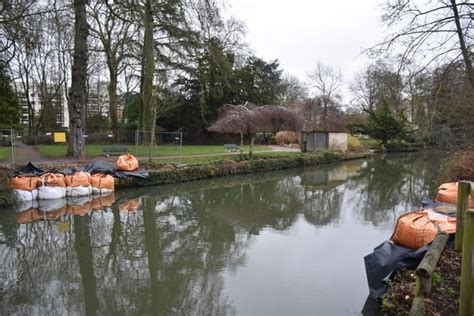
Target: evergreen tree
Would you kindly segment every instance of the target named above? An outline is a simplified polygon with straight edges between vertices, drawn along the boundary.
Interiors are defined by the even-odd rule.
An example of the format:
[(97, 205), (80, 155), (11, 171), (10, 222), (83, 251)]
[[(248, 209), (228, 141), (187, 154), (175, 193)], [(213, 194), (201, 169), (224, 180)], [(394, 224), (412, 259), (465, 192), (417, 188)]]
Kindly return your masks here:
[(21, 108), (19, 101), (11, 85), (11, 79), (7, 73), (5, 67), (4, 63), (0, 60), (0, 111), (1, 115), (0, 126), (1, 129), (19, 128), (19, 120), (20, 116)]

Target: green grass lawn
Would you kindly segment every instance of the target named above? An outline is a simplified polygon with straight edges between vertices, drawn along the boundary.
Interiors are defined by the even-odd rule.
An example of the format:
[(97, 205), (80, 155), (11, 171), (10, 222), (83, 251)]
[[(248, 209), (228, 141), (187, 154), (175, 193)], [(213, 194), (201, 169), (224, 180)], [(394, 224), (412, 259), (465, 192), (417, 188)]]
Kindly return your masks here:
[(381, 144), (379, 142), (372, 138), (365, 139), (361, 138), (359, 138), (359, 140), (362, 144), (364, 146), (370, 148), (380, 148), (381, 146)]
[[(216, 154), (220, 153), (224, 153), (224, 146), (220, 145), (184, 145), (182, 148), (182, 155)], [(67, 145), (60, 144), (62, 145), (39, 145), (37, 146), (42, 155), (49, 158), (60, 158), (66, 156), (67, 149)], [(178, 156), (181, 154), (179, 146), (173, 145), (159, 145), (152, 149), (152, 157), (169, 156)], [(85, 153), (86, 157), (92, 157), (103, 156), (101, 144), (91, 144), (85, 146)], [(149, 148), (143, 147), (138, 147), (138, 157), (146, 157), (149, 153)], [(254, 151), (256, 152), (270, 150), (264, 146), (254, 146)], [(128, 146), (130, 153), (136, 155), (136, 148), (133, 144)], [(244, 146), (244, 151), (248, 151), (248, 146)]]
[(0, 147), (0, 161), (5, 161), (11, 159), (11, 147)]
[[(171, 159), (154, 159), (153, 162), (158, 163), (174, 163), (197, 164), (202, 164), (213, 163), (228, 160), (238, 159), (238, 155), (232, 155), (227, 156), (217, 155), (212, 156), (200, 157), (187, 157), (185, 156), (181, 159), (177, 158)], [(295, 157), (304, 155), (303, 153), (297, 152), (266, 152), (258, 153), (258, 152), (254, 155), (257, 159), (258, 157), (265, 158), (269, 158), (290, 157)]]

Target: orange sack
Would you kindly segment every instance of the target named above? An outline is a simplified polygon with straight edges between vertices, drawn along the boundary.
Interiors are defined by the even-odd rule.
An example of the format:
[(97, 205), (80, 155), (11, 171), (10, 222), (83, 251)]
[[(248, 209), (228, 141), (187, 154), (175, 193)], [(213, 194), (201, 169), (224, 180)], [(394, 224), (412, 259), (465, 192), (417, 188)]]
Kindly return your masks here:
[[(448, 203), (452, 204), (456, 204), (457, 202), (458, 186), (456, 182), (452, 182), (448, 183), (444, 183), (439, 186), (436, 194), (435, 201), (440, 202)], [(469, 208), (474, 208), (474, 200), (470, 196), (469, 203)]]
[(39, 180), (38, 187), (44, 186), (51, 187), (59, 187), (64, 188), (66, 187), (65, 178), (63, 174), (55, 173), (47, 173), (41, 176), (40, 176)]
[(74, 174), (70, 175), (66, 175), (65, 178), (66, 186), (69, 187), (78, 187), (82, 186), (86, 187), (91, 185), (91, 177), (89, 173), (83, 172), (75, 172)]
[(107, 175), (99, 173), (98, 173), (96, 174), (95, 174), (90, 177), (93, 193), (97, 194), (104, 193), (109, 193), (113, 191), (114, 191), (114, 179), (111, 175)]
[(138, 169), (139, 167), (138, 161), (136, 157), (130, 154), (124, 154), (117, 159), (116, 165), (116, 169), (120, 171), (134, 171)]
[(420, 248), (428, 244), (434, 240), (439, 231), (443, 231), (449, 234), (455, 233), (456, 229), (456, 219), (445, 215), (437, 213), (430, 209), (418, 212), (411, 212), (401, 215), (398, 220), (393, 234), (391, 240), (395, 243), (402, 246), (414, 249)]
[(29, 177), (25, 176), (16, 176), (10, 179), (10, 188), (13, 189), (20, 190), (31, 191), (37, 188), (38, 184), (38, 177), (36, 176)]

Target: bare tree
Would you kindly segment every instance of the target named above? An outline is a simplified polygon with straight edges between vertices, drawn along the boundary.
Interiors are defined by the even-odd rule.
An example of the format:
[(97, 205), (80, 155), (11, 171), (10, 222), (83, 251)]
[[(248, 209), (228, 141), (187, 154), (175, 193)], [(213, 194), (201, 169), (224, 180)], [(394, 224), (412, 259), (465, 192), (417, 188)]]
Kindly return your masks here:
[(286, 74), (282, 79), (280, 90), (278, 94), (278, 101), (279, 105), (289, 107), (295, 109), (301, 106), (305, 98), (307, 98), (308, 94), (307, 88), (304, 83), (300, 81), (297, 77), (292, 75)]
[[(107, 4), (101, 1), (96, 1), (91, 8), (91, 13), (94, 23), (91, 28), (91, 32), (93, 36), (97, 37), (101, 44), (101, 51), (104, 53), (109, 74), (109, 82), (108, 86), (109, 100), (109, 116), (111, 120), (112, 130), (115, 140), (119, 139), (118, 130), (117, 107), (117, 90), (118, 78), (125, 69), (126, 65), (125, 60), (130, 54), (131, 46), (133, 42), (133, 36), (137, 33), (137, 29), (129, 19), (125, 19), (127, 12), (126, 10), (118, 10), (122, 7), (112, 4)], [(118, 18), (116, 14), (120, 14), (122, 18)]]
[(339, 98), (338, 92), (342, 86), (343, 82), (343, 76), (341, 71), (339, 68), (335, 68), (329, 65), (323, 63), (319, 61), (316, 65), (313, 70), (308, 73), (309, 85), (316, 90), (316, 96), (322, 101), (323, 113), (323, 118), (322, 116), (323, 123), (327, 118), (329, 105), (335, 101), (335, 99)]
[(243, 148), (244, 142), (244, 135), (250, 135), (250, 140), (249, 157), (252, 157), (256, 133), (283, 131), (300, 131), (303, 125), (303, 121), (301, 117), (293, 111), (287, 108), (275, 106), (266, 106), (258, 107), (255, 105), (247, 102), (245, 105), (225, 105), (221, 107), (218, 119), (215, 123), (208, 128), (209, 131), (221, 133), (238, 134), (241, 136), (241, 148)]
[(374, 64), (370, 65), (364, 70), (358, 73), (350, 85), (350, 90), (354, 98), (353, 102), (363, 110), (376, 111), (380, 109), (386, 103), (392, 111), (398, 112), (403, 109), (403, 93), (404, 83), (401, 74), (396, 71), (387, 63), (381, 60), (377, 60)]
[(454, 62), (461, 58), (464, 62), (466, 75), (474, 89), (474, 75), (472, 61), (473, 33), (472, 35), (473, 24), (472, 13), (474, 5), (471, 1), (458, 1), (454, 0), (444, 1), (391, 0), (387, 0), (382, 20), (387, 26), (398, 31), (391, 34), (381, 43), (367, 51), (379, 55), (393, 50), (400, 44), (402, 48), (401, 62), (402, 66), (412, 63), (416, 57), (421, 57), (427, 60), (424, 66), (428, 66), (434, 62)]

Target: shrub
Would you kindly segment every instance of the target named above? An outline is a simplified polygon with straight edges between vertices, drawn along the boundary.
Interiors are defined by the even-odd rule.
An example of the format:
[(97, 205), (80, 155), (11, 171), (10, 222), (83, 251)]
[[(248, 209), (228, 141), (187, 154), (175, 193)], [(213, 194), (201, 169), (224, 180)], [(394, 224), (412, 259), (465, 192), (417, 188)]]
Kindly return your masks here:
[(6, 172), (0, 171), (0, 207), (12, 205), (15, 201), (14, 195), (13, 194), (9, 186), (9, 177)]
[(456, 152), (452, 156), (446, 163), (444, 163), (440, 177), (441, 182), (461, 180), (465, 180), (474, 181), (474, 147), (465, 150)]
[(298, 144), (299, 142), (299, 137), (298, 133), (289, 131), (279, 131), (281, 132), (277, 132), (275, 136), (275, 140), (277, 145), (294, 144)]
[(349, 134), (348, 139), (348, 149), (351, 151), (361, 151), (363, 150), (363, 146), (361, 142), (355, 137)]

